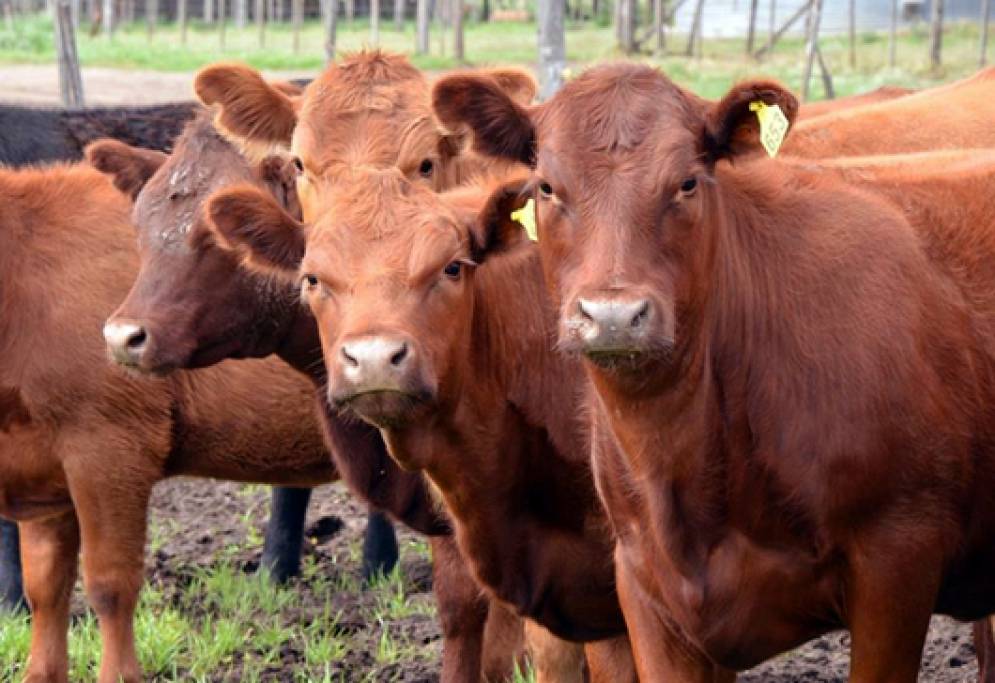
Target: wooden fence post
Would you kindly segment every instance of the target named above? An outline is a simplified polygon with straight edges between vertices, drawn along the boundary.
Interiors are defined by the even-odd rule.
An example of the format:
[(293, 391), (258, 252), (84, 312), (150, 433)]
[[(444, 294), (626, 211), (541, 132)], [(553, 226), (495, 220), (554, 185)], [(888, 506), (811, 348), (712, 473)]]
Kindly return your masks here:
[(806, 12), (808, 12), (814, 0), (806, 0), (789, 19), (785, 21), (777, 31), (769, 38), (768, 43), (754, 54), (754, 57), (759, 59), (766, 53), (771, 51), (777, 42), (802, 16), (806, 16)]
[(565, 45), (565, 6), (561, 0), (538, 0), (537, 4), (539, 67), (539, 99), (544, 100), (548, 99), (563, 85), (563, 73), (566, 66)]
[(371, 42), (374, 47), (379, 46), (379, 33), (380, 11), (380, 0), (370, 0), (370, 22)]
[(941, 64), (941, 56), (943, 32), (944, 0), (932, 0), (931, 13), (930, 46), (930, 58), (931, 66), (936, 70)]
[(294, 54), (299, 54), (301, 45), (301, 32), (303, 20), (303, 0), (291, 0), (292, 41)]
[(71, 109), (77, 109), (82, 107), (84, 102), (83, 89), (75, 37), (72, 20), (72, 10), (68, 0), (59, 0), (55, 8), (54, 36), (58, 58), (61, 97), (64, 107)]
[(345, 9), (346, 19), (351, 25), (355, 18), (355, 0), (345, 0)]
[(746, 46), (746, 51), (747, 55), (752, 55), (754, 48), (758, 4), (759, 0), (751, 0), (749, 14), (749, 19)]
[(325, 51), (326, 65), (334, 62), (336, 54), (337, 30), (337, 17), (338, 11), (337, 0), (324, 0), (323, 5), (325, 9), (324, 15), (325, 37)]
[(214, 0), (203, 0), (203, 20), (205, 24), (209, 24), (213, 23), (214, 19)]
[(217, 0), (216, 15), (219, 31), (219, 38), (220, 50), (224, 51), (226, 47), (226, 31), (227, 15), (226, 0)]
[(618, 40), (619, 46), (623, 53), (630, 54), (634, 52), (635, 48), (635, 0), (616, 0), (619, 6), (618, 17), (619, 24), (618, 29)]
[(147, 32), (149, 39), (152, 39), (155, 35), (158, 16), (158, 0), (146, 0), (145, 5)]
[(178, 0), (177, 11), (177, 20), (179, 25), (181, 44), (186, 44), (187, 40), (188, 18), (188, 0)]
[(856, 0), (850, 0), (848, 11), (849, 33), (849, 64), (851, 68), (856, 68)]
[(899, 0), (892, 0), (892, 7), (889, 37), (889, 67), (893, 69), (896, 65), (897, 37), (897, 33), (899, 8)]
[(248, 4), (248, 0), (233, 0), (234, 25), (239, 29), (243, 29), (247, 26)]
[(428, 0), (416, 0), (416, 53), (421, 55), (428, 54), (429, 50), (429, 11)]
[(7, 31), (12, 33), (15, 30), (13, 13), (12, 0), (7, 0), (3, 5), (4, 18)]
[(704, 0), (697, 0), (693, 17), (692, 24), (690, 28), (688, 41), (686, 51), (686, 56), (694, 56), (695, 42), (700, 39), (699, 34), (701, 27)]
[(822, 0), (813, 0), (809, 5), (809, 14), (807, 24), (806, 58), (803, 80), (802, 91), (803, 100), (808, 101), (810, 93), (810, 83), (813, 69), (817, 55), (818, 49), (818, 35), (821, 16)]
[(265, 45), (266, 17), (265, 16), (266, 12), (265, 8), (266, 0), (255, 0), (254, 7), (255, 21), (257, 29), (257, 38), (259, 47), (263, 48)]
[(464, 4), (463, 0), (452, 0), (453, 28), (453, 44), (454, 58), (459, 62), (464, 61), (465, 55), (465, 43), (463, 15), (464, 15)]
[(394, 0), (394, 29), (398, 32), (403, 31), (404, 25), (404, 13), (405, 5), (404, 0)]
[(984, 67), (987, 62), (987, 53), (988, 33), (990, 17), (990, 0), (981, 0), (981, 23), (980, 46), (979, 67)]
[(776, 0), (770, 0), (769, 6), (768, 27), (768, 44), (773, 37), (776, 30)]
[(114, 16), (115, 5), (114, 0), (102, 0), (102, 30), (105, 36), (110, 37), (113, 35), (114, 27), (115, 23)]

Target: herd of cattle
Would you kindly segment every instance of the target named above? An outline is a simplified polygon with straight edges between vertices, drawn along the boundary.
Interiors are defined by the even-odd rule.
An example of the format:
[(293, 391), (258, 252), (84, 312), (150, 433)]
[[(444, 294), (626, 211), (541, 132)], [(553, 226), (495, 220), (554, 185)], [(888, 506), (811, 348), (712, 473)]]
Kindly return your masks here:
[[(618, 64), (591, 68), (539, 105), (532, 78), (515, 70), (466, 71), (430, 82), (401, 56), (368, 51), (343, 59), (309, 83), (269, 83), (242, 65), (208, 66), (194, 80), (200, 104), (130, 114), (112, 131), (94, 111), (75, 129), (49, 111), (44, 145), (30, 122), (1, 130), (0, 210), (0, 515), (18, 522), (25, 594), (33, 615), (27, 682), (66, 682), (70, 602), (80, 550), (87, 597), (99, 619), (103, 648), (99, 683), (141, 681), (132, 624), (142, 577), (148, 500), (156, 481), (181, 474), (300, 487), (279, 493), (265, 551), (278, 577), (294, 572), (308, 487), (339, 478), (371, 507), (365, 570), (388, 568), (398, 557), (389, 517), (430, 538), (446, 683), (502, 679), (527, 649), (542, 681), (720, 681), (832, 629), (852, 632), (851, 682), (914, 682), (932, 613), (973, 621), (982, 681), (995, 681), (995, 150), (995, 69), (917, 94), (891, 88), (829, 104), (803, 105), (773, 81), (741, 82), (719, 101), (702, 100), (646, 65)], [(763, 153), (755, 104), (778, 105), (793, 125), (777, 160)], [(42, 149), (71, 160), (85, 145), (85, 161), (13, 168)]]

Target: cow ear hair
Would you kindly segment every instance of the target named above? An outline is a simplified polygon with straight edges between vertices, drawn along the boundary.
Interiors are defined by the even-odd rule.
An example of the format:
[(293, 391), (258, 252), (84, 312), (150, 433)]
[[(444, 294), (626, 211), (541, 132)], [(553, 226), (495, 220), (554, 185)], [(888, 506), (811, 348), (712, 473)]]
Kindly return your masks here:
[(112, 177), (113, 184), (122, 192), (128, 195), (134, 200), (148, 181), (169, 158), (164, 152), (131, 146), (114, 139), (101, 139), (88, 144), (84, 151), (85, 158), (96, 169)]
[(517, 211), (526, 207), (530, 197), (528, 193), (529, 184), (527, 179), (523, 178), (505, 182), (494, 189), (482, 207), (470, 220), (471, 251), (474, 261), (481, 263), (492, 255), (507, 251), (529, 240), (525, 227), (511, 215)]
[(275, 86), (265, 81), (257, 71), (241, 64), (216, 64), (203, 69), (195, 76), (194, 89), (201, 102), (208, 106), (215, 105), (219, 107), (215, 125), (239, 139), (264, 144), (289, 146), (295, 125), (301, 98), (289, 95), (286, 84)]
[(732, 158), (738, 155), (761, 150), (759, 120), (756, 112), (751, 109), (751, 103), (760, 102), (768, 106), (777, 104), (791, 126), (797, 117), (799, 105), (797, 98), (788, 90), (777, 82), (765, 80), (756, 80), (737, 84), (719, 101), (706, 110), (704, 147), (707, 161), (712, 164), (723, 158)]

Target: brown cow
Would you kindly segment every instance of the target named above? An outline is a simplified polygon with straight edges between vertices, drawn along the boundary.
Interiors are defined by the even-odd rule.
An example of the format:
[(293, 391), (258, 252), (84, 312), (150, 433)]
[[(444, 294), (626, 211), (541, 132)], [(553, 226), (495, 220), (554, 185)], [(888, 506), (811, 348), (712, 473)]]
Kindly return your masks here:
[[(618, 536), (616, 556), (619, 590), (643, 680), (732, 680), (731, 670), (746, 668), (829, 629), (844, 626), (852, 630), (852, 681), (915, 681), (930, 613), (937, 611), (972, 620), (995, 610), (995, 498), (995, 289), (995, 229), (959, 211), (978, 191), (948, 187), (946, 220), (913, 226), (890, 201), (825, 174), (819, 176), (770, 160), (735, 159), (756, 123), (748, 106), (759, 99), (793, 113), (795, 98), (773, 82), (740, 84), (718, 103), (704, 102), (648, 67), (617, 65), (590, 70), (541, 106), (524, 109), (480, 79), (453, 76), (436, 85), (436, 110), (449, 125), (469, 124), (479, 147), (533, 162), (541, 250), (550, 285), (560, 301), (562, 348), (583, 353), (593, 389), (591, 404), (598, 484)], [(933, 193), (923, 209), (942, 213)]]
[[(215, 195), (209, 205), (211, 220), (223, 239), (252, 250), (253, 263), (301, 285), (318, 325), (328, 374), (328, 402), (380, 427), (392, 455), (406, 469), (423, 471), (438, 490), (454, 521), (457, 539), (478, 580), (500, 599), (565, 639), (588, 641), (620, 636), (625, 630), (615, 592), (611, 554), (613, 543), (593, 486), (585, 432), (575, 415), (581, 375), (577, 362), (557, 355), (551, 344), (556, 314), (546, 301), (537, 251), (509, 215), (519, 197), (511, 190), (485, 206), (489, 186), (466, 185), (441, 196), (415, 184), (395, 170), (352, 169), (322, 192), (317, 221), (308, 229), (253, 187), (230, 189)], [(622, 680), (626, 673), (618, 670), (601, 671), (604, 680)]]
[(990, 125), (995, 116), (995, 67), (989, 67), (966, 79), (874, 104), (847, 108), (801, 121), (794, 126), (783, 147), (783, 154), (815, 158), (839, 156), (856, 156), (949, 149), (977, 146), (995, 146), (995, 126)]
[(882, 86), (874, 90), (845, 97), (802, 103), (799, 109), (798, 119), (803, 120), (855, 107), (893, 100), (911, 94), (916, 91), (908, 88), (897, 86)]
[(16, 520), (20, 525), (26, 592), (33, 612), (32, 645), (26, 680), (36, 683), (67, 680), (66, 637), (78, 552), (83, 549), (83, 574), (89, 600), (99, 618), (103, 645), (100, 683), (141, 680), (134, 647), (132, 619), (142, 577), (148, 495), (157, 480), (181, 474), (296, 486), (312, 486), (337, 477), (311, 408), (312, 386), (276, 360), (228, 364), (202, 371), (177, 373), (168, 379), (127, 375), (107, 363), (100, 330), (105, 318), (127, 290), (137, 271), (130, 203), (102, 173), (83, 165), (0, 172), (0, 349), (0, 515)]
[[(215, 189), (250, 181), (279, 200), (286, 209), (298, 212), (293, 173), (276, 157), (251, 165), (238, 148), (217, 133), (206, 111), (186, 128), (172, 155), (149, 162), (148, 152), (108, 140), (88, 147), (86, 156), (100, 169), (111, 174), (119, 187), (136, 196), (133, 218), (138, 229), (141, 268), (128, 296), (109, 320), (108, 327), (129, 325), (142, 329), (142, 344), (115, 343), (112, 332), (109, 341), (111, 353), (123, 365), (148, 373), (163, 374), (179, 368), (207, 367), (227, 358), (258, 358), (274, 354), (321, 386), (325, 373), (313, 319), (300, 305), (298, 288), (244, 271), (237, 256), (216, 246), (203, 220), (202, 205)], [(339, 419), (318, 402), (325, 430), (333, 445), (333, 459), (352, 491), (418, 532), (429, 535), (434, 557), (434, 584), (444, 636), (443, 681), (478, 681), (484, 654), (486, 678), (496, 680), (508, 672), (518, 643), (503, 643), (504, 631), (521, 631), (521, 625), (503, 624), (504, 609), (494, 610), (485, 653), (480, 651), (490, 608), (463, 565), (451, 536), (449, 523), (437, 508), (420, 475), (402, 472), (388, 456), (377, 430)]]

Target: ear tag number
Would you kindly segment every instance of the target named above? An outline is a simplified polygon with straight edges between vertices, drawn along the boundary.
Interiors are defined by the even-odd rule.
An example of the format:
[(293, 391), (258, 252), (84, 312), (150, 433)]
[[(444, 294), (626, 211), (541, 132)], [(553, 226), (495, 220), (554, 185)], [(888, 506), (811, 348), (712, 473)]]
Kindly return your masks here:
[(778, 104), (768, 105), (761, 101), (756, 101), (749, 104), (751, 111), (755, 112), (760, 125), (760, 136), (761, 142), (771, 159), (776, 156), (788, 131), (790, 125)]
[(524, 227), (530, 240), (537, 241), (537, 233), (535, 213), (535, 203), (533, 199), (529, 199), (522, 208), (511, 213), (511, 218)]

